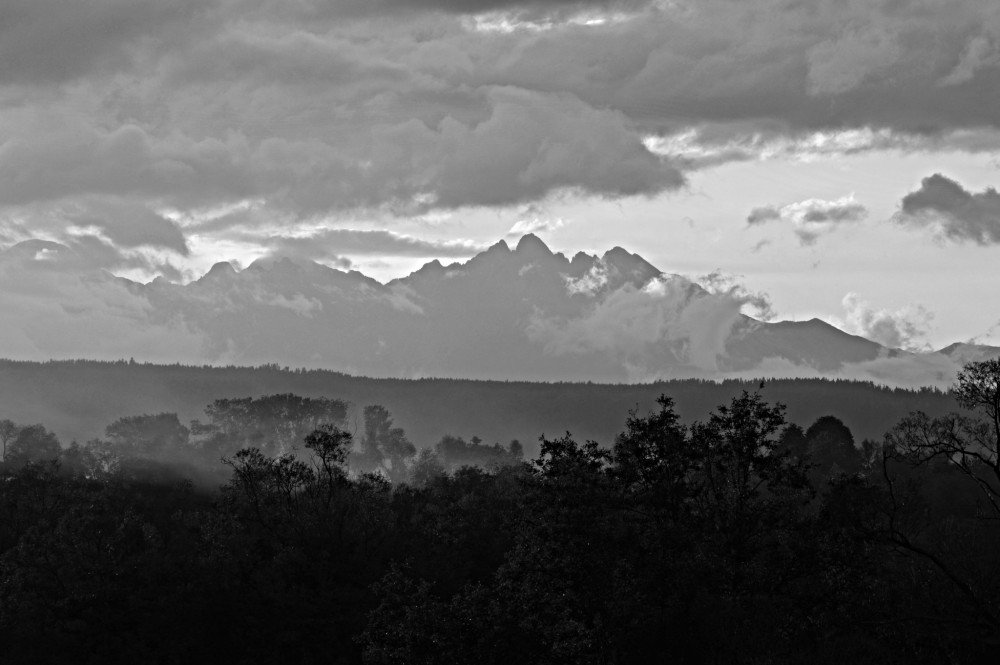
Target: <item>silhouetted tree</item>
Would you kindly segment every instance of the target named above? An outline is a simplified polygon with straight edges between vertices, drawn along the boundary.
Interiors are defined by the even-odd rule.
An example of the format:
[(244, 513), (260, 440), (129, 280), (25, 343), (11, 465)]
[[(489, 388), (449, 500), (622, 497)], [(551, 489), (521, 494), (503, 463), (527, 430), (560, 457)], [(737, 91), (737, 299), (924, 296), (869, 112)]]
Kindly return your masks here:
[(517, 461), (521, 461), (524, 455), (523, 446), (519, 440), (513, 439), (510, 443), (508, 447), (509, 452), (512, 458)]
[(6, 460), (8, 443), (12, 441), (17, 434), (19, 427), (12, 421), (8, 419), (0, 420), (0, 464)]
[[(948, 610), (951, 615), (965, 614), (962, 626), (971, 628), (994, 643), (1000, 639), (1000, 586), (994, 572), (1000, 564), (1000, 530), (996, 527), (1000, 514), (1000, 365), (999, 359), (969, 363), (959, 373), (953, 390), (957, 403), (967, 411), (933, 419), (922, 412), (916, 412), (900, 421), (886, 436), (886, 444), (883, 448), (882, 471), (889, 498), (887, 533), (890, 542), (902, 552), (914, 556), (931, 570), (940, 574), (964, 602)], [(952, 479), (957, 476), (965, 479), (980, 499), (975, 510), (969, 510), (969, 502)], [(976, 519), (986, 515), (991, 520)]]
[(407, 463), (416, 452), (415, 446), (407, 440), (403, 428), (395, 427), (388, 409), (380, 405), (369, 405), (364, 408), (364, 436), (361, 442), (360, 450), (354, 459), (364, 472), (382, 472), (393, 482), (401, 482), (407, 478)]
[(12, 465), (17, 466), (23, 465), (31, 461), (56, 460), (60, 455), (62, 448), (54, 433), (50, 432), (41, 424), (21, 427), (7, 447), (5, 461)]
[(783, 452), (796, 457), (804, 457), (808, 452), (808, 444), (804, 430), (798, 424), (790, 423), (784, 427), (781, 433), (779, 442), (780, 448)]
[(206, 425), (196, 421), (192, 423), (192, 431), (213, 454), (231, 455), (233, 451), (243, 448), (256, 447), (266, 454), (278, 455), (290, 452), (310, 433), (324, 424), (343, 425), (346, 418), (346, 405), (343, 401), (326, 398), (305, 398), (291, 394), (277, 394), (256, 398), (222, 399), (216, 400), (204, 410), (210, 421)]
[(854, 444), (854, 438), (850, 430), (840, 419), (830, 415), (820, 417), (811, 425), (805, 433), (810, 462), (813, 466), (818, 477), (814, 480), (818, 483), (841, 474), (855, 474), (862, 470), (862, 456)]
[(430, 482), (446, 473), (446, 469), (434, 451), (429, 449), (423, 449), (417, 454), (410, 471), (410, 483), (418, 487), (423, 487), (429, 484)]
[(162, 413), (153, 415), (143, 415), (120, 418), (106, 427), (106, 436), (119, 449), (133, 454), (146, 456), (155, 455), (168, 450), (175, 450), (188, 447), (190, 433), (187, 427), (183, 426), (175, 413)]
[(931, 418), (922, 412), (915, 412), (898, 423), (887, 436), (888, 445), (918, 462), (926, 462), (937, 459), (951, 464), (977, 486), (996, 517), (1000, 518), (1000, 359), (968, 363), (958, 375), (954, 391), (956, 402), (969, 413), (953, 413), (940, 418)]
[(518, 442), (513, 448), (515, 452), (505, 449), (498, 444), (489, 445), (483, 444), (479, 437), (474, 437), (468, 442), (462, 438), (449, 435), (445, 435), (436, 445), (434, 449), (438, 460), (448, 472), (453, 472), (465, 466), (478, 466), (482, 468), (488, 468), (519, 463), (523, 456), (523, 450)]

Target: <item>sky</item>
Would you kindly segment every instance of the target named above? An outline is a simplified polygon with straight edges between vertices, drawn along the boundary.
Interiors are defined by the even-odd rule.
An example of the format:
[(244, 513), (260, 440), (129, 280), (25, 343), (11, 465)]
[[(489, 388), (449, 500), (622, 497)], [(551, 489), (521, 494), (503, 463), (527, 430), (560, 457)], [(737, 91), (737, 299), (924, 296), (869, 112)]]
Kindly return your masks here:
[[(664, 271), (710, 282), (721, 278), (767, 298), (775, 319), (822, 318), (850, 332), (906, 349), (937, 348), (958, 340), (1000, 344), (1000, 192), (1000, 5), (993, 0), (408, 0), (6, 0), (0, 4), (0, 253), (30, 248), (35, 265), (0, 261), (0, 303), (9, 313), (63, 309), (94, 296), (92, 275), (103, 271), (137, 280), (191, 281), (222, 260), (245, 266), (261, 256), (287, 255), (391, 281), (432, 260), (463, 261), (496, 242), (534, 233), (566, 255), (625, 247)], [(125, 305), (102, 295), (99, 305), (116, 317)], [(59, 245), (23, 245), (32, 238)]]

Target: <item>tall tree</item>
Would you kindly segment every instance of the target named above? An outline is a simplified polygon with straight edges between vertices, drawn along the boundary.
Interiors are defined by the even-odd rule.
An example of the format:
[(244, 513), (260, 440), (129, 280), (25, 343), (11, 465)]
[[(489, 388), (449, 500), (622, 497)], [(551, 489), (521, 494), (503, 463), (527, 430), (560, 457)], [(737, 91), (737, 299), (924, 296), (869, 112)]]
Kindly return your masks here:
[(0, 462), (6, 461), (8, 443), (14, 439), (20, 428), (12, 421), (8, 419), (0, 420), (0, 449)]
[(852, 432), (840, 419), (830, 415), (819, 417), (805, 432), (810, 461), (815, 470), (817, 483), (844, 473), (850, 475), (859, 472), (862, 467), (862, 455), (855, 445)]
[(114, 445), (121, 450), (141, 455), (154, 455), (169, 450), (175, 450), (188, 445), (190, 432), (180, 421), (175, 413), (160, 413), (153, 415), (145, 415), (122, 417), (106, 427), (106, 435)]
[(407, 463), (416, 454), (416, 448), (406, 437), (403, 429), (394, 426), (390, 412), (383, 405), (369, 405), (364, 408), (364, 435), (359, 453), (354, 457), (363, 472), (375, 472), (384, 473), (393, 483), (405, 480), (408, 472)]
[(228, 456), (240, 448), (258, 447), (264, 454), (278, 455), (290, 452), (309, 434), (324, 424), (340, 426), (345, 422), (347, 410), (346, 404), (340, 400), (326, 398), (306, 398), (291, 394), (265, 395), (259, 398), (219, 399), (204, 409), (209, 420), (206, 425), (195, 421), (192, 425), (192, 432), (199, 437), (204, 445), (215, 452)]
[[(1000, 510), (1000, 359), (968, 363), (959, 373), (952, 391), (958, 404), (964, 411), (933, 419), (923, 412), (915, 412), (900, 421), (886, 436), (886, 444), (883, 448), (882, 471), (889, 499), (887, 534), (889, 540), (899, 551), (914, 557), (942, 575), (965, 605), (948, 609), (950, 615), (964, 614), (962, 628), (971, 627), (981, 638), (984, 634), (993, 645), (1000, 641), (1000, 586), (994, 574), (1000, 558), (997, 554), (1000, 543), (1000, 531), (996, 528)], [(973, 513), (962, 509), (963, 503), (951, 480), (956, 471), (977, 494), (979, 508)], [(970, 562), (970, 553), (980, 550), (976, 562)], [(938, 492), (937, 500), (927, 500), (932, 491)], [(941, 489), (951, 494), (943, 501)], [(984, 560), (992, 564), (983, 569)]]
[(5, 461), (16, 466), (20, 466), (32, 461), (44, 461), (58, 459), (62, 450), (61, 446), (55, 434), (47, 430), (42, 424), (20, 427), (15, 436), (7, 447)]
[(938, 418), (931, 418), (921, 411), (913, 413), (898, 423), (887, 435), (887, 442), (893, 451), (903, 454), (919, 464), (939, 459), (950, 464), (977, 486), (994, 516), (1000, 519), (1000, 359), (968, 363), (958, 375), (953, 391), (956, 401), (967, 412), (954, 413)]

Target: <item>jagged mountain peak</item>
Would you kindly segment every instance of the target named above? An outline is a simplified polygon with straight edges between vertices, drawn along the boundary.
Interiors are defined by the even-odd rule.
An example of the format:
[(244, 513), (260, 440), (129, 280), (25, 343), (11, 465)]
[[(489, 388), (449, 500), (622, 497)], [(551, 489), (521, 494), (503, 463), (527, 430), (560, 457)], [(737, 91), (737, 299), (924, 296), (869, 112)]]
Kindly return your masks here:
[(527, 258), (545, 258), (553, 256), (553, 252), (548, 247), (539, 237), (531, 233), (529, 233), (521, 237), (514, 251), (520, 256)]
[(484, 254), (506, 254), (511, 252), (509, 246), (505, 240), (502, 239), (497, 242), (485, 250)]
[(622, 277), (634, 283), (643, 283), (663, 273), (639, 255), (628, 251), (618, 245), (603, 254), (602, 261), (618, 270)]
[(845, 364), (895, 357), (895, 352), (873, 342), (844, 332), (822, 320), (768, 323), (749, 319), (738, 312), (739, 305), (683, 277), (661, 272), (639, 255), (617, 246), (600, 254), (576, 253), (571, 260), (553, 251), (535, 234), (526, 234), (513, 247), (502, 239), (466, 261), (445, 265), (434, 259), (409, 275), (383, 285), (357, 271), (347, 272), (302, 259), (277, 257), (256, 261), (241, 272), (228, 262), (217, 263), (198, 281), (203, 287), (150, 288), (146, 292), (164, 320), (184, 322), (207, 337), (207, 349), (248, 362), (281, 358), (283, 362), (322, 366), (368, 374), (554, 380), (618, 380), (689, 373), (700, 376), (729, 371), (750, 371), (764, 361), (775, 359), (806, 371), (837, 372)]
[(221, 261), (214, 264), (197, 282), (202, 283), (210, 281), (216, 281), (230, 278), (237, 275), (237, 271), (231, 263), (226, 261)]

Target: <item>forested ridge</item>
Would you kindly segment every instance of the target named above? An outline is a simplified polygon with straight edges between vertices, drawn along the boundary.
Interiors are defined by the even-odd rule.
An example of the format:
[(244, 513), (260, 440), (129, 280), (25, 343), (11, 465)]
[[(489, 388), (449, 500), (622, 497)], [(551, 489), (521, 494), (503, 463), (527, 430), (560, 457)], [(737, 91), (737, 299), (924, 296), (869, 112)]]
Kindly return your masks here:
[[(477, 436), (492, 443), (520, 439), (532, 456), (538, 453), (537, 438), (542, 434), (553, 436), (569, 430), (582, 439), (594, 439), (609, 446), (624, 425), (629, 409), (652, 410), (659, 394), (670, 394), (684, 420), (695, 420), (744, 391), (756, 389), (761, 380), (677, 380), (640, 384), (549, 383), (436, 379), (373, 379), (324, 370), (287, 369), (272, 364), (258, 367), (203, 367), (120, 362), (80, 361), (29, 362), (0, 360), (0, 415), (20, 422), (43, 422), (64, 441), (83, 441), (103, 435), (105, 425), (120, 417), (173, 411), (185, 422), (202, 417), (203, 407), (216, 399), (291, 393), (305, 397), (341, 399), (355, 408), (349, 413), (350, 427), (360, 427), (360, 408), (370, 403), (386, 406), (420, 449), (432, 446), (444, 435)], [(785, 404), (789, 421), (809, 423), (826, 414), (836, 414), (859, 439), (880, 439), (891, 425), (911, 411), (920, 410), (935, 416), (945, 415), (953, 406), (952, 397), (936, 389), (904, 390), (861, 382), (818, 379), (767, 379), (767, 399)]]
[(609, 446), (566, 434), (540, 438), (538, 455), (526, 460), (520, 440), (496, 443), (450, 435), (419, 451), (385, 406), (370, 403), (353, 428), (345, 401), (289, 394), (215, 399), (188, 425), (170, 411), (122, 417), (106, 425), (103, 436), (64, 447), (46, 426), (0, 421), (0, 658), (4, 662), (481, 663), (887, 663), (992, 662), (1000, 635), (1000, 529), (1000, 464), (996, 455), (1000, 423), (1000, 361), (967, 365), (951, 397), (953, 413), (939, 417), (917, 411), (889, 425), (885, 438), (860, 440), (835, 413), (797, 424), (766, 387), (740, 393), (704, 413), (682, 416), (672, 396), (663, 393), (651, 409), (626, 411), (623, 428)]

